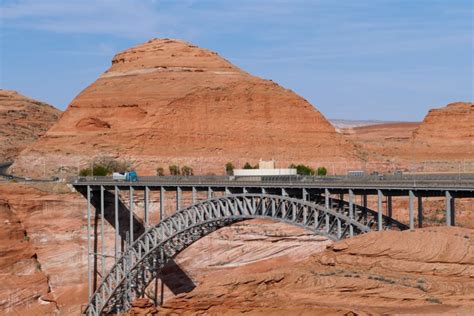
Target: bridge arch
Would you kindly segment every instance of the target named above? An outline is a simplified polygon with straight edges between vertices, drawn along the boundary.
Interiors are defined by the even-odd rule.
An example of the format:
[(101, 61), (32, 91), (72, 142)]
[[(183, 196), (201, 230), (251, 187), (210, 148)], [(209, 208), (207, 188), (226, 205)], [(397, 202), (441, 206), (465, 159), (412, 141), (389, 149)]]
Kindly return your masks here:
[(129, 246), (104, 278), (90, 300), (85, 313), (91, 315), (99, 315), (103, 313), (123, 311), (128, 308), (135, 298), (143, 296), (147, 287), (169, 260), (193, 243), (203, 237), (220, 228), (242, 220), (263, 218), (275, 220), (304, 228), (316, 234), (325, 236), (331, 239), (336, 240), (370, 231), (373, 220), (367, 220), (367, 214), (374, 215), (373, 210), (363, 216), (354, 216), (350, 217), (344, 212), (338, 212), (316, 203), (285, 196), (262, 194), (236, 194), (213, 198), (182, 209), (161, 221), (157, 225), (146, 230), (133, 244)]

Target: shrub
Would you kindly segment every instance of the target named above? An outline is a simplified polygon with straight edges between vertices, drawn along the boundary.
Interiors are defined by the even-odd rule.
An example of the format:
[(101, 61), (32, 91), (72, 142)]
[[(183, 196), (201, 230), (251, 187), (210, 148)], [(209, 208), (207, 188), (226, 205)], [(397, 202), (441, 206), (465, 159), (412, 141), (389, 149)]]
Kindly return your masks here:
[(90, 164), (92, 165), (92, 170), (90, 167), (80, 170), (79, 175), (82, 176), (106, 176), (111, 174), (114, 172), (118, 172), (122, 173), (127, 172), (131, 170), (131, 164), (128, 162), (122, 159), (119, 160), (109, 156), (105, 155), (94, 158)]
[(229, 163), (226, 163), (225, 167), (226, 173), (227, 175), (231, 175), (233, 174), (234, 166), (231, 162), (227, 162)]
[(312, 168), (303, 164), (297, 164), (299, 165), (291, 164), (289, 167), (289, 168), (296, 169), (298, 175), (313, 175), (315, 174), (315, 170)]
[(243, 168), (244, 169), (256, 169), (254, 167), (247, 162), (246, 162)]
[(179, 166), (175, 165), (170, 165), (169, 168), (170, 174), (174, 176), (180, 175), (180, 170)]
[(193, 168), (192, 168), (188, 166), (183, 166), (181, 169), (181, 174), (185, 176), (192, 176), (193, 174)]
[(106, 176), (112, 173), (113, 171), (108, 169), (104, 166), (98, 165), (94, 165), (93, 169), (91, 171), (91, 168), (82, 169), (79, 174), (81, 176)]
[(327, 169), (324, 167), (318, 167), (317, 170), (317, 175), (319, 176), (323, 176), (327, 175)]
[(159, 176), (164, 176), (164, 169), (162, 167), (158, 167), (156, 170), (156, 175)]

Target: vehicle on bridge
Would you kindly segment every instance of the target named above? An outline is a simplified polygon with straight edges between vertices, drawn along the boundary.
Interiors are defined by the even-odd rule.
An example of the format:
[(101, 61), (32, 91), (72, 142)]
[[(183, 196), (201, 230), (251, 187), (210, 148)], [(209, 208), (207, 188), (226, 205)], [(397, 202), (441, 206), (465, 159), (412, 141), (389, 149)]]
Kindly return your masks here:
[(131, 171), (131, 172), (122, 173), (114, 172), (112, 177), (114, 181), (121, 181), (134, 182), (138, 182), (138, 176), (136, 172), (135, 171)]

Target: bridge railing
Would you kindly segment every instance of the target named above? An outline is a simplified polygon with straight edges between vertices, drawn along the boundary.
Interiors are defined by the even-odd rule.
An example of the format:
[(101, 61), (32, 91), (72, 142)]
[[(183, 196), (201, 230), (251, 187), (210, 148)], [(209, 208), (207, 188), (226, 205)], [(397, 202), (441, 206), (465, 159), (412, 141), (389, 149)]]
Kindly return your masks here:
[[(139, 183), (151, 183), (174, 184), (178, 183), (187, 184), (203, 184), (210, 185), (214, 184), (225, 185), (244, 184), (261, 183), (296, 184), (300, 183), (305, 184), (323, 182), (332, 182), (377, 183), (382, 184), (386, 183), (407, 182), (413, 181), (414, 184), (426, 181), (435, 181), (440, 183), (447, 182), (453, 183), (474, 182), (474, 174), (425, 174), (421, 175), (409, 174), (401, 175), (386, 175), (340, 176), (306, 176), (302, 175), (280, 176), (208, 176), (204, 175), (194, 176), (139, 176)], [(96, 176), (92, 177), (81, 177), (70, 179), (72, 183), (90, 182), (105, 183), (130, 183), (123, 180), (115, 180), (110, 176)]]

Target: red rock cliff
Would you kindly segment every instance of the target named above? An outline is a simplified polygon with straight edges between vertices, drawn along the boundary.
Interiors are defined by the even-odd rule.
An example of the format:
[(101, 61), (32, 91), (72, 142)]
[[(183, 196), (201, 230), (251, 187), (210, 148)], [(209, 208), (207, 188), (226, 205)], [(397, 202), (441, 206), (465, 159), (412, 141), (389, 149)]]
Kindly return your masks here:
[(47, 131), (58, 119), (61, 112), (55, 108), (45, 103), (34, 100), (24, 96), (15, 91), (0, 89), (0, 161), (11, 160), (15, 158), (22, 150), (35, 141)]
[(474, 103), (468, 102), (459, 102), (449, 104), (445, 107), (431, 110), (414, 133), (414, 143), (417, 157), (436, 160), (474, 160)]
[(239, 167), (247, 161), (254, 163), (261, 159), (276, 159), (278, 164), (285, 167), (292, 162), (305, 162), (316, 166), (328, 161), (346, 161), (355, 160), (352, 147), (313, 106), (301, 97), (271, 81), (258, 78), (243, 71), (211, 51), (178, 40), (154, 39), (118, 54), (113, 58), (111, 67), (73, 100), (59, 122), (38, 142), (23, 154), (20, 160), (14, 167), (17, 171), (37, 168), (34, 163), (43, 164), (43, 158), (53, 166), (65, 165), (75, 167), (88, 161), (94, 155), (107, 153), (111, 155), (125, 157), (134, 161), (139, 171), (153, 174), (156, 167), (160, 165), (165, 168), (172, 163), (191, 165), (197, 173), (211, 172), (222, 173), (226, 162), (231, 161)]

